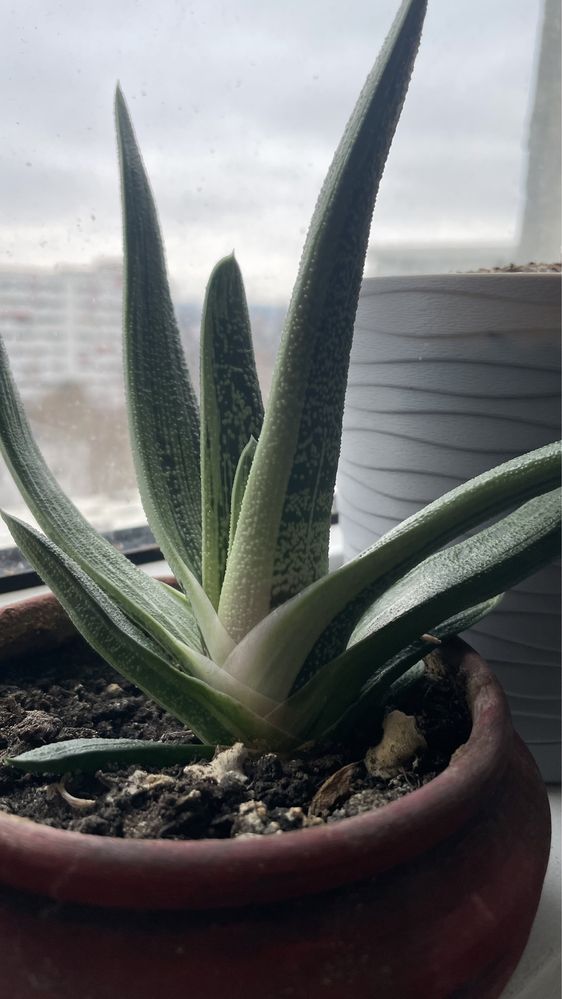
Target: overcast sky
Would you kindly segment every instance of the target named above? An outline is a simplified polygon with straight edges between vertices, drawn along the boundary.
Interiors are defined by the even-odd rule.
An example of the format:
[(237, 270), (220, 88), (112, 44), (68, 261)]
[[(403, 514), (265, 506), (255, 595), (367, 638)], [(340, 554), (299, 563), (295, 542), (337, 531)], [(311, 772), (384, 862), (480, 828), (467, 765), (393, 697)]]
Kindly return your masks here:
[[(216, 259), (235, 248), (252, 301), (285, 302), (295, 275), (305, 232), (323, 176), (353, 103), (399, 5), (398, 0), (348, 0), (347, 9), (332, 0), (192, 0), (97, 0), (93, 3), (82, 0), (2, 0), (0, 131), (0, 262), (47, 265), (57, 262), (86, 262), (100, 254), (119, 255), (121, 246), (120, 215), (112, 106), (114, 85), (119, 78), (131, 110), (158, 203), (170, 270), (177, 293), (199, 300)], [(372, 232), (372, 241), (505, 241), (515, 237), (521, 209), (525, 164), (524, 152), (541, 0), (430, 0), (418, 61), (380, 191)]]

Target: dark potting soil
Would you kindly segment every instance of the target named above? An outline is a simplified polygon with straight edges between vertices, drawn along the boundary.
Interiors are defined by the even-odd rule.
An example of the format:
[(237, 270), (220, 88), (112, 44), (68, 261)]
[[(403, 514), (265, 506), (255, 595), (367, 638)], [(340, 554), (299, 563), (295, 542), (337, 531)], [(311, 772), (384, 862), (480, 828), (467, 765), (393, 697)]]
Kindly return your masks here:
[[(0, 809), (57, 828), (121, 837), (185, 839), (222, 838), (274, 833), (337, 820), (380, 806), (428, 782), (447, 766), (453, 751), (469, 737), (470, 721), (460, 681), (432, 664), (416, 689), (417, 723), (429, 747), (393, 777), (370, 776), (362, 759), (368, 744), (288, 759), (272, 754), (241, 756), (233, 768), (217, 774), (209, 763), (162, 768), (108, 767), (92, 775), (55, 776), (26, 774), (6, 765), (0, 765)], [(82, 645), (77, 643), (57, 651), (0, 667), (0, 759), (52, 742), (91, 737), (146, 739), (171, 743), (197, 741), (180, 723), (152, 702)], [(407, 713), (413, 706), (403, 702), (398, 706)], [(375, 744), (382, 734), (377, 730), (370, 744)]]
[(510, 263), (509, 265), (497, 266), (489, 268), (480, 268), (474, 273), (556, 273), (560, 274), (562, 270), (562, 266), (560, 262), (547, 263), (534, 261), (524, 264), (520, 264)]

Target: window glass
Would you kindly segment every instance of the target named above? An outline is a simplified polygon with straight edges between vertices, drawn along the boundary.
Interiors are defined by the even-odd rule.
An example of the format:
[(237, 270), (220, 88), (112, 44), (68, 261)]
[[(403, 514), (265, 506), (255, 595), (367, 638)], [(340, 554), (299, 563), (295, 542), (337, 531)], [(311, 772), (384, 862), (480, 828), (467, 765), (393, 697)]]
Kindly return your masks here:
[[(78, 504), (101, 529), (129, 526), (142, 518), (128, 447), (122, 380), (120, 335), (122, 283), (119, 190), (112, 112), (113, 91), (119, 79), (129, 104), (159, 207), (177, 316), (195, 381), (200, 310), (206, 282), (215, 261), (234, 248), (244, 274), (251, 309), (260, 377), (267, 392), (275, 348), (315, 198), (350, 109), (398, 6), (398, 0), (356, 0), (346, 8), (330, 0), (287, 0), (283, 3), (162, 0), (99, 0), (94, 4), (24, 0), (4, 7), (0, 52), (5, 84), (1, 91), (4, 154), (0, 163), (0, 329), (34, 428), (49, 463)], [(469, 269), (558, 254), (559, 224), (559, 6), (551, 0), (431, 0), (415, 76), (381, 186), (367, 264), (367, 274)], [(0, 465), (0, 504), (20, 513), (16, 489)]]

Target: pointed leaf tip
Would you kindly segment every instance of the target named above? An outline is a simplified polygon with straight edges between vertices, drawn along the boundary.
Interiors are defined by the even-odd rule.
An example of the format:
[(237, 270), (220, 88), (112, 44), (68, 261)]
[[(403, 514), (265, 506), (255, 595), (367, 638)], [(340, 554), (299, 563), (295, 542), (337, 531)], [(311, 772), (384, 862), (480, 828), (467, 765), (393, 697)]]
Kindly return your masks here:
[(129, 117), (128, 110), (124, 95), (119, 83), (117, 83), (115, 88), (114, 107), (118, 122), (120, 117), (126, 116), (129, 121)]
[(201, 529), (199, 451), (199, 414), (197, 401), (188, 371), (175, 315), (167, 277), (164, 251), (155, 203), (129, 114), (119, 90), (116, 95), (116, 114), (121, 173), (125, 255), (124, 362), (130, 435), (139, 489), (149, 524), (175, 576), (187, 590), (200, 577), (201, 555)]

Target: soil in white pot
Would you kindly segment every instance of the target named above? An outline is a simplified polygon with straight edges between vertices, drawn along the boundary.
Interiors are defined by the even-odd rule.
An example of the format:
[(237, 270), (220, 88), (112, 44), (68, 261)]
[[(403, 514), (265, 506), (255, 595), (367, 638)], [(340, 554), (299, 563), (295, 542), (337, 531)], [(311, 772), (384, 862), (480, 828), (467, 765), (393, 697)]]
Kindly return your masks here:
[(560, 262), (551, 263), (535, 262), (530, 262), (525, 264), (518, 264), (512, 263), (508, 265), (492, 267), (493, 268), (479, 268), (477, 271), (468, 273), (562, 273), (562, 266)]

